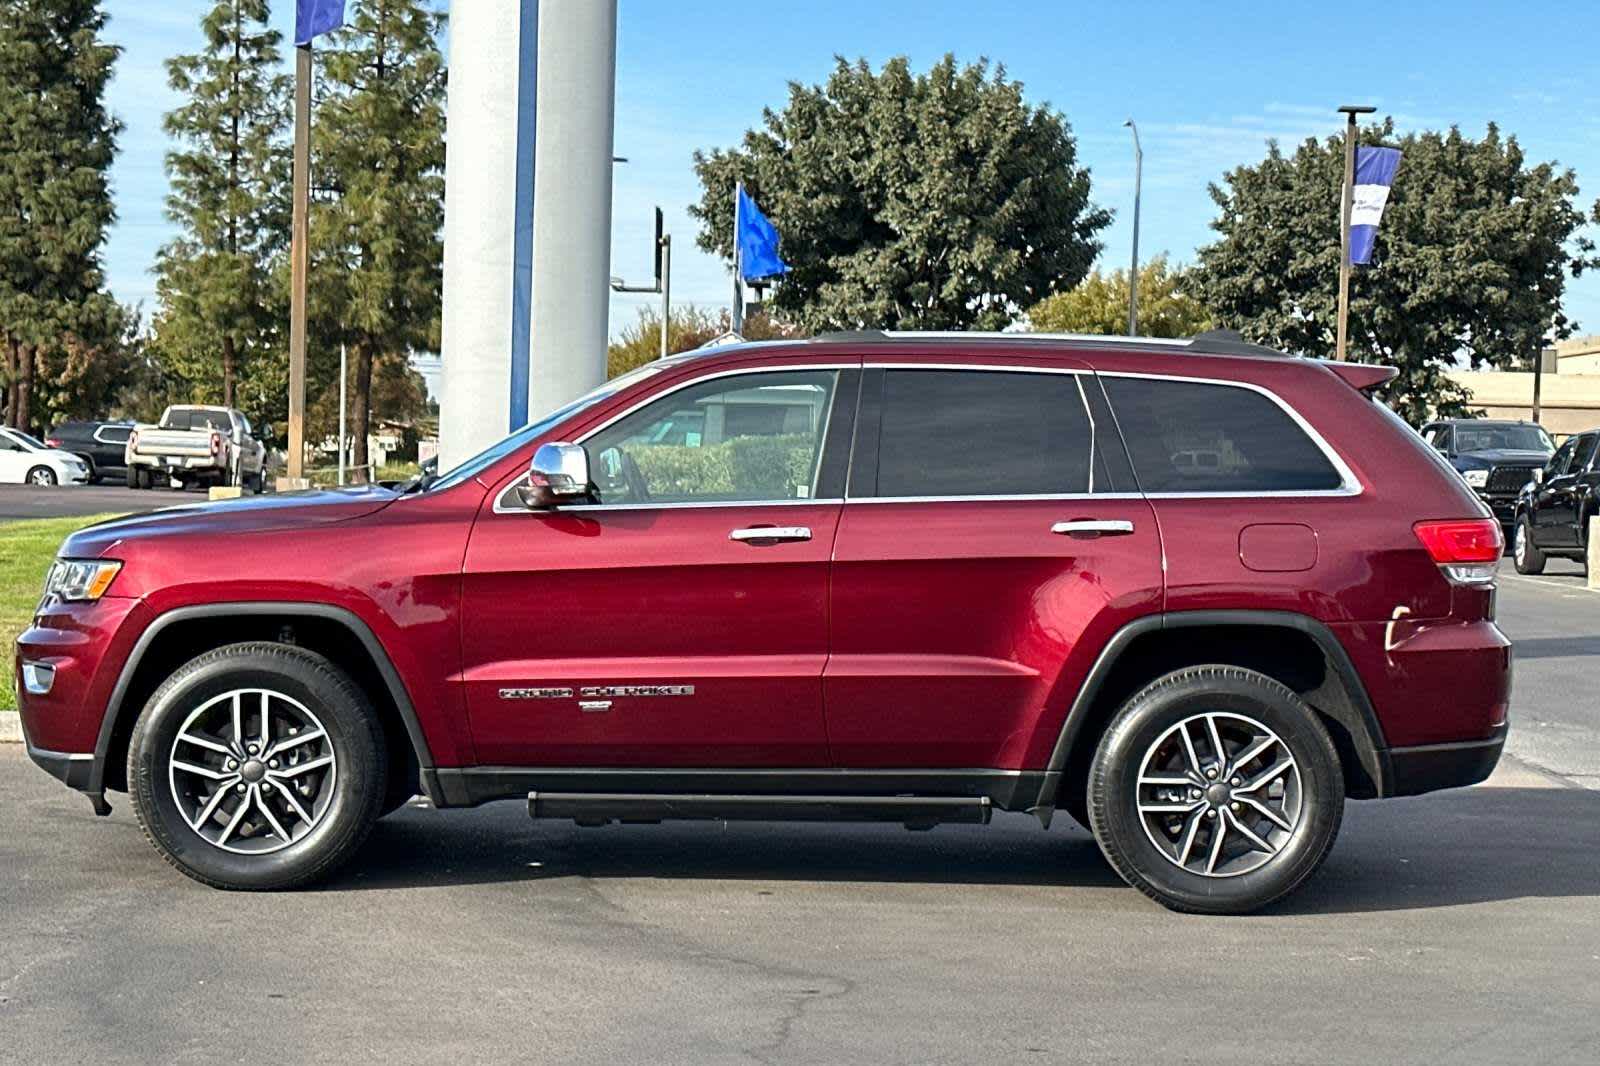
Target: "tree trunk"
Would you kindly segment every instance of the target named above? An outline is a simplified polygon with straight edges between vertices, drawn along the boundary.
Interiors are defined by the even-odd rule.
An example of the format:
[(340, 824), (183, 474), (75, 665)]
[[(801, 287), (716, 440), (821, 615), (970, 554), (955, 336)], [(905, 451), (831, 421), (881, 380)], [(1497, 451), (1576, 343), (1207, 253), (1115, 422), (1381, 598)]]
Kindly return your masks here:
[(369, 460), (368, 443), (369, 424), (371, 411), (371, 386), (374, 360), (371, 341), (363, 339), (354, 346), (354, 371), (355, 379), (352, 384), (349, 407), (350, 431), (354, 439), (352, 464), (355, 468), (354, 475), (356, 483), (363, 483), (375, 479), (370, 471), (364, 469)]
[(16, 384), (16, 396), (14, 426), (24, 432), (30, 432), (32, 415), (31, 404), (36, 350), (34, 345), (25, 344), (20, 347), (18, 372)]
[(20, 374), (20, 342), (14, 337), (8, 335), (5, 353), (6, 385), (4, 426), (14, 427), (17, 410), (18, 392), (18, 385)]
[(226, 334), (223, 338), (223, 405), (229, 407), (235, 407), (236, 353), (235, 338), (230, 334)]

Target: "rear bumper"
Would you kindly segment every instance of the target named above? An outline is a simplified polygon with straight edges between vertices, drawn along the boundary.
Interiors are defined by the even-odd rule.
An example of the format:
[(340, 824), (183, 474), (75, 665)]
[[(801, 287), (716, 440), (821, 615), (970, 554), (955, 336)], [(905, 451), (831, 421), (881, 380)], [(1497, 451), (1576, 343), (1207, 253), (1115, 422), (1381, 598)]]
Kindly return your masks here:
[(1503, 722), (1490, 737), (1479, 740), (1424, 745), (1389, 749), (1387, 753), (1389, 787), (1385, 794), (1392, 796), (1408, 796), (1478, 783), (1489, 777), (1498, 763), (1503, 750), (1509, 726)]

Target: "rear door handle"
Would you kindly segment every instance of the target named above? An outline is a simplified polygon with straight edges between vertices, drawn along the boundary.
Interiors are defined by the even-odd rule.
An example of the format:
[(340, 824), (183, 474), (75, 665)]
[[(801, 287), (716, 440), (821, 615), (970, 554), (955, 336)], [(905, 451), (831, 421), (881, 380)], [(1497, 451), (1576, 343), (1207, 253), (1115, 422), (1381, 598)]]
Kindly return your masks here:
[(730, 532), (729, 539), (733, 541), (747, 542), (756, 541), (809, 541), (812, 537), (811, 528), (803, 526), (762, 526), (736, 529)]
[(1126, 535), (1134, 533), (1134, 525), (1132, 521), (1119, 519), (1113, 520), (1101, 520), (1080, 519), (1058, 522), (1050, 527), (1053, 534), (1085, 537)]

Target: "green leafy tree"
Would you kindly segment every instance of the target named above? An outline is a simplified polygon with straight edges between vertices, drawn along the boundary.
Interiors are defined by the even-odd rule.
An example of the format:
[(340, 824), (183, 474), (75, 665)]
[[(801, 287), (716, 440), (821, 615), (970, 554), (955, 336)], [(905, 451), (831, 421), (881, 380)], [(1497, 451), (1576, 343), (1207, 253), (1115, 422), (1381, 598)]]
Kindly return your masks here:
[[(641, 307), (636, 320), (623, 328), (620, 334), (608, 346), (608, 378), (614, 378), (660, 357), (660, 313), (652, 307)], [(668, 354), (691, 351), (722, 335), (731, 331), (731, 317), (726, 308), (717, 314), (691, 304), (672, 311), (668, 331)], [(747, 315), (741, 336), (748, 340), (782, 339), (799, 335), (799, 331), (774, 321), (764, 310)]]
[[(1385, 392), (1391, 407), (1415, 422), (1436, 413), (1465, 414), (1467, 394), (1444, 376), (1453, 365), (1509, 366), (1573, 331), (1560, 306), (1566, 278), (1582, 269), (1592, 246), (1577, 234), (1583, 222), (1573, 173), (1550, 163), (1529, 163), (1515, 137), (1503, 138), (1492, 123), (1481, 141), (1465, 137), (1456, 129), (1395, 137), (1392, 120), (1360, 130), (1361, 144), (1395, 144), (1404, 155), (1379, 229), (1372, 264), (1353, 268), (1349, 322), (1349, 358), (1394, 364), (1401, 371)], [(1213, 224), (1219, 239), (1200, 250), (1195, 289), (1221, 327), (1238, 329), (1250, 339), (1317, 356), (1332, 356), (1335, 346), (1339, 248), (1339, 194), (1343, 170), (1342, 137), (1308, 140), (1287, 156), (1273, 143), (1262, 163), (1236, 168), (1210, 190), (1221, 212)]]
[[(1029, 310), (1028, 321), (1032, 330), (1119, 336), (1126, 332), (1130, 300), (1128, 271), (1117, 270), (1108, 275), (1096, 270), (1073, 288), (1046, 298)], [(1168, 338), (1193, 336), (1210, 328), (1210, 317), (1205, 307), (1190, 293), (1191, 283), (1183, 268), (1171, 268), (1164, 253), (1140, 266), (1138, 288), (1138, 330), (1142, 336)]]
[[(314, 116), (313, 180), (320, 192), (312, 213), (310, 303), (312, 351), (308, 354), (311, 401), (337, 387), (338, 344), (347, 343), (351, 370), (350, 423), (356, 466), (367, 464), (367, 435), (374, 416), (374, 398), (391, 397), (412, 409), (376, 412), (392, 419), (418, 415), (426, 401), (403, 381), (385, 380), (374, 388), (374, 375), (409, 380), (408, 356), (413, 350), (438, 350), (441, 310), (442, 240), (445, 148), (444, 125), (445, 62), (437, 42), (445, 17), (419, 0), (354, 0), (346, 25), (318, 47), (323, 76)], [(309, 424), (307, 440), (320, 439)]]
[(701, 222), (698, 244), (732, 263), (733, 186), (741, 179), (782, 234), (782, 255), (793, 269), (774, 287), (773, 312), (808, 330), (869, 327), (919, 329), (1002, 328), (1023, 308), (1082, 279), (1101, 247), (1095, 238), (1111, 216), (1091, 203), (1089, 172), (1077, 163), (1075, 139), (1063, 114), (1025, 102), (1022, 85), (985, 61), (962, 67), (948, 54), (925, 74), (913, 74), (905, 57), (891, 60), (875, 74), (864, 60), (851, 64), (840, 57), (825, 86), (791, 83), (784, 111), (765, 110), (762, 129), (746, 131), (741, 147), (695, 153), (695, 169), (703, 188), (702, 200), (689, 211)]
[(121, 310), (104, 290), (101, 251), (107, 229), (115, 218), (107, 179), (121, 125), (105, 110), (104, 95), (119, 49), (99, 39), (107, 19), (94, 0), (0, 0), (0, 331), (4, 338), (7, 424), (33, 429), (55, 414), (45, 406), (35, 406), (36, 390), (69, 351), (90, 350), (120, 335)]
[[(205, 45), (199, 53), (178, 56), (166, 62), (170, 85), (184, 101), (166, 116), (165, 130), (180, 146), (167, 154), (166, 166), (172, 184), (166, 210), (181, 234), (161, 250), (156, 269), (161, 305), (153, 348), (177, 377), (191, 384), (192, 398), (239, 404), (239, 381), (243, 369), (284, 360), (280, 325), (287, 309), (273, 297), (272, 272), (288, 241), (290, 156), (286, 135), (291, 121), (292, 79), (283, 71), (279, 49), (282, 34), (270, 28), (267, 0), (219, 0), (201, 22)], [(262, 376), (276, 378), (275, 366), (261, 366)]]

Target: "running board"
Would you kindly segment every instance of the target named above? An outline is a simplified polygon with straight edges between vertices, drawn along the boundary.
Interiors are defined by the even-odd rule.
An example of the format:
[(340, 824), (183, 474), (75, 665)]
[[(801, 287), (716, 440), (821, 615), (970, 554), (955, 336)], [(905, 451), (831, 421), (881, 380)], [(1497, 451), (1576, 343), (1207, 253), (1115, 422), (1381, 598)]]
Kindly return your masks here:
[(528, 813), (535, 819), (571, 819), (581, 826), (601, 826), (611, 823), (654, 823), (670, 820), (868, 821), (900, 823), (911, 829), (928, 829), (940, 823), (988, 824), (992, 809), (988, 797), (847, 796), (591, 793), (529, 792)]

